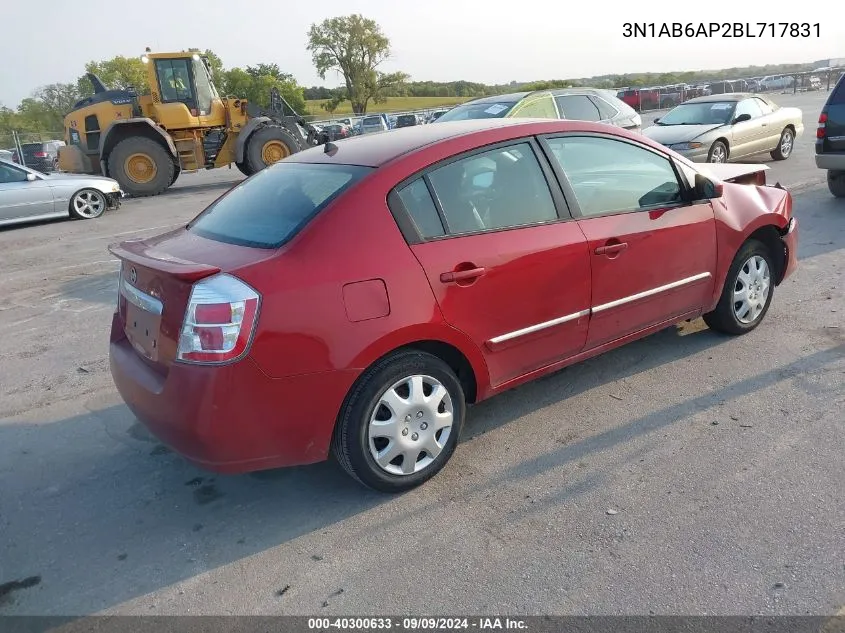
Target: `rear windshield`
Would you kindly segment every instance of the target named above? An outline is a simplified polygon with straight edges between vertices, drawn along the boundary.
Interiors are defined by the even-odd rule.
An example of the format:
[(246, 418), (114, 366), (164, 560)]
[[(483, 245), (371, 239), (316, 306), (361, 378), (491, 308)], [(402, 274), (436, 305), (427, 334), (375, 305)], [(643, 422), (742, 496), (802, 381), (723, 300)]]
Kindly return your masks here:
[(438, 120), (443, 122), (450, 121), (493, 118), (503, 118), (512, 109), (517, 102), (502, 102), (496, 103), (486, 102), (484, 103), (469, 103), (455, 107), (442, 115)]
[(206, 238), (228, 243), (259, 248), (278, 248), (293, 237), (321, 210), (345, 190), (371, 171), (370, 167), (330, 164), (288, 163), (282, 162), (262, 170), (234, 188), (204, 211), (188, 225), (188, 230)]

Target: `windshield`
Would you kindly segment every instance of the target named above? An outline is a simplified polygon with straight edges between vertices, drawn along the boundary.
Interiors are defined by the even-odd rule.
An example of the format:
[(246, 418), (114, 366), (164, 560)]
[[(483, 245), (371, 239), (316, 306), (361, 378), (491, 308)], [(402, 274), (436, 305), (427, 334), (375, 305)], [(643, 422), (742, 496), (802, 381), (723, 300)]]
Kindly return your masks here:
[(676, 107), (659, 120), (658, 125), (724, 125), (730, 122), (736, 105), (735, 101), (721, 101), (717, 102), (706, 102), (682, 104)]
[(233, 244), (262, 248), (277, 248), (296, 235), (320, 211), (347, 188), (365, 176), (373, 168), (350, 165), (292, 163), (281, 162), (260, 171), (231, 190), (187, 225), (189, 230), (209, 239)]
[(211, 109), (212, 100), (218, 97), (216, 90), (209, 75), (209, 72), (203, 60), (193, 60), (193, 69), (196, 86), (198, 107), (202, 114), (208, 114)]
[(502, 118), (512, 109), (517, 102), (501, 102), (493, 103), (489, 102), (477, 103), (470, 102), (456, 107), (446, 112), (437, 119), (438, 122), (493, 118)]

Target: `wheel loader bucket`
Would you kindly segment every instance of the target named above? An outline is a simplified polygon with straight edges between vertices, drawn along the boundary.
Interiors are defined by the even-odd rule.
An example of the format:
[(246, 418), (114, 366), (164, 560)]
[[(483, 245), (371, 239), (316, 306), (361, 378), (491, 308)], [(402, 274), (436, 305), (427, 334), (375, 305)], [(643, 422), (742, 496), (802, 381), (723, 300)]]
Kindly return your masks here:
[(74, 145), (68, 145), (59, 147), (58, 160), (58, 166), (59, 170), (72, 173), (91, 174), (99, 173), (99, 169), (95, 169), (89, 157), (83, 153), (79, 147)]

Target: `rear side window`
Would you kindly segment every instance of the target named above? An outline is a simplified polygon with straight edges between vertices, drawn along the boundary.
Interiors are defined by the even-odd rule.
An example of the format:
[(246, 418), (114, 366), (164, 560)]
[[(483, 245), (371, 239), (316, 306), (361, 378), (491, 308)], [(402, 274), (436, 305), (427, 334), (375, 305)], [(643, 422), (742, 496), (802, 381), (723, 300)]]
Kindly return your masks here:
[(189, 230), (203, 237), (227, 243), (260, 248), (278, 248), (293, 237), (323, 208), (349, 187), (365, 176), (373, 168), (350, 165), (292, 163), (282, 162), (261, 171), (237, 186), (209, 207), (188, 225)]
[(591, 99), (596, 105), (598, 107), (600, 114), (602, 120), (606, 120), (611, 119), (617, 115), (617, 110), (601, 98), (592, 96)]
[(421, 236), (428, 238), (443, 236), (445, 232), (433, 200), (423, 179), (418, 179), (397, 192), (405, 208), (411, 217)]
[(596, 105), (586, 95), (564, 95), (555, 97), (558, 107), (561, 112), (561, 117), (570, 120), (576, 120), (597, 122), (602, 118)]
[(845, 73), (839, 77), (838, 82), (831, 93), (828, 104), (833, 105), (841, 105), (845, 104)]

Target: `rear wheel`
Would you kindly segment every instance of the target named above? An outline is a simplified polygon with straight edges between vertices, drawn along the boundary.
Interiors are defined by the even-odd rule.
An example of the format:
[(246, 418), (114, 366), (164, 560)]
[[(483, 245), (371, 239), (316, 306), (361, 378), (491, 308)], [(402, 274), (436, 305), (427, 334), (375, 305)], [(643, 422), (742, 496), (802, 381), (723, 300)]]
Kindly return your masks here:
[(712, 163), (726, 163), (728, 159), (728, 147), (721, 141), (714, 142), (709, 151), (707, 162)]
[(98, 190), (86, 188), (76, 192), (71, 198), (69, 205), (69, 210), (72, 217), (79, 219), (94, 219), (100, 217), (105, 211), (107, 207), (107, 203), (104, 194)]
[(845, 197), (845, 171), (839, 171), (829, 170), (827, 173), (827, 181), (829, 189), (832, 195), (838, 198), (842, 198)]
[(248, 141), (244, 163), (250, 173), (255, 173), (268, 166), (283, 159), (300, 150), (299, 142), (288, 130), (276, 125), (267, 125), (253, 132)]
[(253, 174), (252, 173), (247, 166), (246, 163), (240, 163), (236, 162), (235, 164), (241, 173), (248, 177)]
[(181, 172), (181, 168), (177, 166), (174, 166), (174, 173), (170, 183), (170, 185), (173, 185), (178, 178)]
[(736, 335), (747, 333), (757, 327), (764, 317), (771, 303), (774, 287), (774, 269), (770, 252), (762, 242), (752, 239), (743, 245), (735, 257), (727, 276), (719, 302), (714, 311), (703, 315), (703, 319), (711, 329), (729, 334)]
[(785, 160), (791, 155), (794, 145), (794, 134), (790, 128), (785, 128), (782, 132), (777, 148), (771, 152), (771, 155), (774, 160)]
[(385, 492), (401, 492), (422, 484), (441, 470), (454, 452), (464, 420), (466, 407), (463, 388), (451, 368), (439, 358), (424, 352), (410, 350), (393, 354), (372, 366), (354, 386), (341, 411), (332, 442), (334, 455), (347, 472), (366, 486)]
[(108, 158), (109, 175), (118, 181), (127, 194), (138, 197), (159, 195), (170, 186), (178, 175), (172, 156), (160, 143), (145, 137), (130, 137), (119, 142), (112, 151)]

